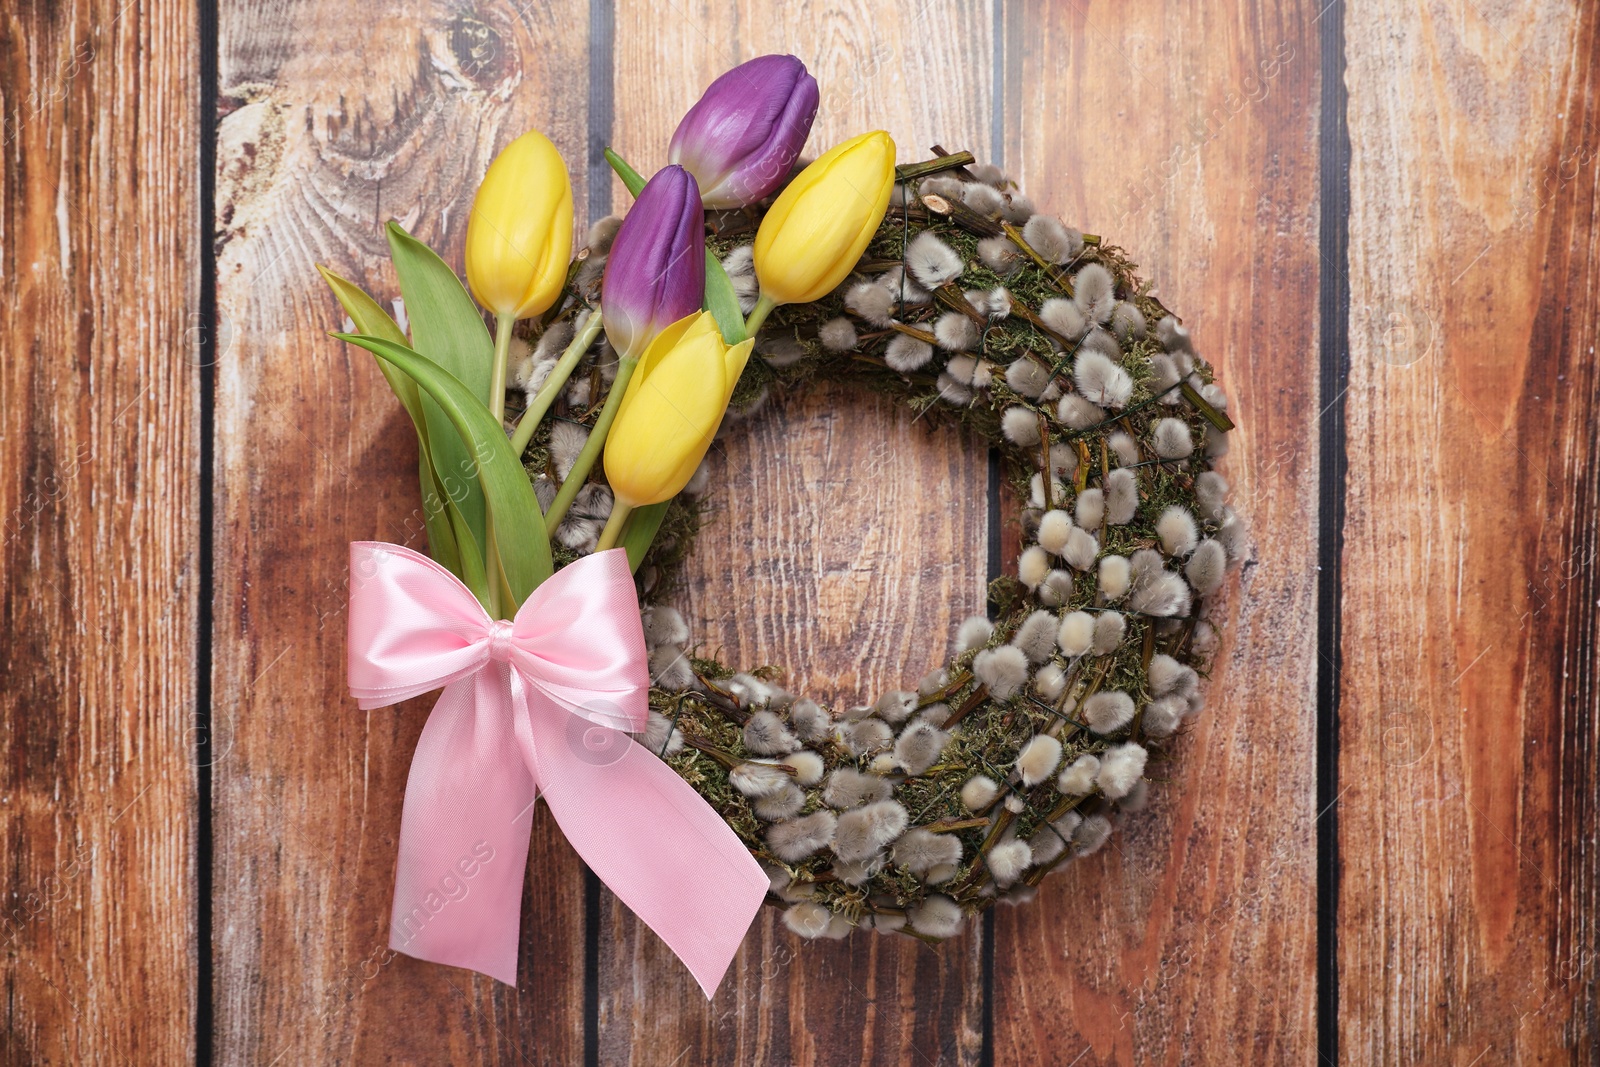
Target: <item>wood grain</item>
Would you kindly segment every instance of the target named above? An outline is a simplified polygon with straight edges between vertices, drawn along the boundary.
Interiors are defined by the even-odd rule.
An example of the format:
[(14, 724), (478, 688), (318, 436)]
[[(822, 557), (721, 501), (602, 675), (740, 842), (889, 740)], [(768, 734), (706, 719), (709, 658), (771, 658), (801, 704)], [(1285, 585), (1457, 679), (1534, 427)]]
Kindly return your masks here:
[(1339, 936), (1341, 1043), (1351, 1062), (1471, 1064), (1593, 1063), (1597, 1052), (1597, 936), (1595, 639), (1596, 483), (1597, 182), (1596, 14), (1592, 6), (1547, 2), (1503, 8), (1357, 0), (1346, 17), (1351, 132), (1349, 502), (1343, 608), (1345, 677), (1341, 715), (1342, 813)]
[(995, 924), (994, 1063), (1308, 1063), (1314, 1060), (1315, 899), (1314, 808), (1318, 418), (1317, 320), (1318, 98), (1317, 5), (1060, 4), (1018, 0), (1004, 5), (1006, 167), (1043, 208), (1132, 251), (1166, 304), (1179, 311), (1228, 392), (1239, 424), (1222, 468), (1255, 542), (1224, 608), (1227, 639), (1215, 658), (1205, 715), (1181, 737), (1175, 762), (1155, 770), (1151, 807), (1123, 819), (1112, 847), (1048, 880), (1030, 907), (999, 910)]
[[(219, 1063), (709, 1063), (1300, 1063), (1315, 1060), (1315, 634), (1319, 517), (1318, 286), (1326, 271), (1347, 271), (1351, 296), (1340, 750), (1336, 966), (1341, 1064), (1591, 1064), (1600, 1041), (1596, 611), (1600, 156), (1600, 15), (1577, 4), (1347, 0), (1344, 72), (1320, 69), (1323, 0), (1215, 5), (1028, 0), (851, 0), (484, 4), (265, 0), (220, 5), (216, 322), (200, 318), (198, 23), (192, 5), (14, 4), (0, 19), (0, 280), (0, 516), (0, 747), (0, 1063), (186, 1063), (208, 1006)], [(1115, 846), (1046, 883), (1033, 905), (996, 913), (992, 990), (984, 990), (982, 926), (938, 949), (869, 934), (802, 944), (767, 910), (710, 1005), (658, 940), (608, 895), (586, 915), (582, 867), (543, 812), (535, 820), (518, 989), (386, 951), (400, 797), (428, 700), (363, 715), (343, 693), (346, 542), (362, 537), (422, 545), (412, 434), (368, 357), (324, 338), (343, 318), (311, 267), (322, 261), (388, 300), (397, 294), (381, 224), (395, 216), (458, 265), (471, 190), (495, 151), (526, 127), (545, 129), (571, 161), (582, 222), (593, 131), (654, 170), (680, 113), (723, 68), (768, 50), (800, 54), (824, 85), (814, 152), (860, 128), (889, 128), (911, 159), (935, 141), (987, 155), (999, 131), (1007, 167), (1042, 206), (1133, 251), (1217, 367), (1240, 419), (1225, 469), (1255, 544), (1224, 610), (1230, 635), (1213, 671), (1211, 705)], [(954, 621), (984, 605), (986, 456), (972, 439), (916, 421), (887, 401), (836, 384), (772, 402), (722, 437), (713, 461), (720, 489), (680, 601), (698, 638), (738, 663), (795, 665), (794, 685), (835, 701), (867, 700), (940, 662)], [(1324, 76), (1345, 79), (1352, 154), (1348, 264), (1319, 258), (1319, 102)], [(213, 840), (197, 841), (200, 549), (213, 548)], [(615, 14), (613, 128), (589, 131), (590, 27)], [(202, 360), (216, 357), (214, 529), (200, 530)], [(197, 936), (198, 862), (211, 851), (213, 941)], [(216, 1000), (197, 1006), (197, 960), (210, 953)]]
[[(220, 727), (230, 732), (215, 773), (217, 1059), (225, 1063), (574, 1063), (583, 1057), (583, 915), (581, 866), (542, 810), (535, 814), (519, 989), (387, 952), (387, 931), (401, 803), (412, 751), (431, 701), (362, 714), (345, 695), (343, 677), (347, 541), (371, 538), (422, 544), (413, 434), (369, 357), (325, 337), (344, 318), (312, 267), (323, 262), (388, 301), (397, 294), (381, 225), (396, 217), (458, 267), (471, 194), (494, 152), (530, 126), (546, 131), (572, 161), (585, 158), (586, 4), (364, 4), (359, 18), (333, 0), (288, 3), (223, 4), (221, 15), (221, 132), (218, 156), (219, 307), (234, 331), (234, 347), (217, 370), (216, 691)], [(582, 219), (585, 191), (581, 169), (575, 191)]]
[(0, 20), (0, 110), (4, 123), (0, 192), (0, 468), (0, 753), (0, 1063), (187, 1062), (195, 1052), (196, 775), (194, 767), (197, 634), (200, 344), (208, 325), (199, 318), (196, 36), (193, 5), (158, 3), (140, 6), (83, 0), (57, 5), (10, 5)]
[[(856, 703), (906, 685), (942, 662), (958, 619), (983, 609), (986, 572), (986, 452), (981, 443), (951, 431), (933, 433), (885, 400), (840, 385), (778, 401), (722, 438), (712, 471), (720, 511), (698, 539), (682, 602), (694, 638), (748, 667), (772, 662), (795, 668), (790, 682), (815, 696)], [(785, 929), (774, 910), (763, 910), (716, 998), (709, 1004), (657, 938), (606, 893), (600, 931), (600, 1062), (611, 1064), (824, 1064), (977, 1063), (982, 1044), (981, 926), (934, 950), (907, 938), (858, 933), (841, 942), (803, 942)], [(712, 78), (733, 64), (768, 51), (801, 56), (824, 89), (809, 155), (863, 129), (888, 128), (906, 159), (925, 157), (932, 142), (985, 149), (989, 142), (991, 10), (989, 4), (854, 3), (846, 1), (783, 6), (711, 3), (691, 11), (619, 4), (616, 37), (616, 146), (636, 164), (659, 167), (676, 120)]]

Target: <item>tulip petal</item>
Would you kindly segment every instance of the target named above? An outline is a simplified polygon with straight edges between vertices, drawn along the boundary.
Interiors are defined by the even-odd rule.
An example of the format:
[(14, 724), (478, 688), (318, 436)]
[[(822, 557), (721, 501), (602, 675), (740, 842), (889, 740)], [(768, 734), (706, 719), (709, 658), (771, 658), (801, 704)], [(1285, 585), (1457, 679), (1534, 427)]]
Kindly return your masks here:
[(626, 412), (619, 412), (606, 444), (605, 471), (617, 497), (636, 508), (669, 499), (682, 489), (709, 447), (724, 412), (726, 391), (720, 343), (709, 340), (673, 350), (650, 377), (629, 386)]
[(622, 223), (607, 258), (602, 291), (606, 333), (613, 347), (625, 357), (637, 358), (659, 327), (700, 310), (705, 287), (704, 216), (696, 179), (680, 166), (667, 166), (650, 179)]
[(731, 347), (724, 354), (724, 364), (726, 371), (722, 409), (716, 423), (702, 439), (699, 447), (685, 453), (669, 482), (680, 488), (687, 484), (701, 464), (725, 417), (728, 404), (753, 350), (754, 339), (749, 339)]
[(797, 176), (781, 193), (761, 223), (754, 246), (754, 263), (763, 293), (778, 304), (813, 302), (837, 287), (855, 265), (882, 221), (893, 185), (895, 145), (886, 132), (874, 131), (851, 139), (831, 149)]
[(661, 330), (647, 348), (634, 372), (628, 388), (619, 404), (615, 419), (618, 423), (623, 420), (631, 400), (638, 388), (673, 350), (692, 334), (696, 336), (706, 331), (704, 320), (711, 319), (710, 329), (715, 330), (715, 322), (707, 312), (696, 312), (679, 319)]
[(546, 224), (545, 232), (549, 235), (543, 246), (544, 254), (514, 315), (518, 319), (541, 315), (555, 303), (565, 285), (568, 265), (571, 259), (574, 208), (570, 185), (566, 185), (564, 195), (554, 207)]
[(469, 285), (480, 304), (497, 314), (525, 318), (548, 309), (562, 289), (571, 252), (573, 203), (570, 182), (564, 161), (549, 139), (533, 130), (512, 141), (492, 162), (475, 197), (468, 223), (465, 260)]
[(704, 204), (712, 208), (743, 207), (769, 195), (786, 178), (807, 138), (816, 113), (819, 96), (816, 82), (799, 59), (791, 55), (764, 55), (733, 68), (716, 79), (680, 123), (669, 144), (668, 161), (682, 165), (699, 179)]

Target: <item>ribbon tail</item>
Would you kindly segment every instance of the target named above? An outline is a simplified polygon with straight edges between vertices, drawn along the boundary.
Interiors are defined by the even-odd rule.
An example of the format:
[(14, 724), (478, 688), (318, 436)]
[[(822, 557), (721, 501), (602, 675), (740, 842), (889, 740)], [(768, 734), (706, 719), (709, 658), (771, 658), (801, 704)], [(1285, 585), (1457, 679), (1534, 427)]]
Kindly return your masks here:
[(672, 769), (626, 734), (573, 716), (537, 694), (530, 714), (541, 791), (555, 819), (579, 855), (608, 887), (674, 951), (710, 999), (719, 984), (769, 889), (769, 880), (740, 839), (707, 802)]
[(472, 969), (514, 986), (516, 982), (520, 911), (536, 788), (514, 734), (513, 719), (526, 710), (513, 707), (508, 666), (494, 663), (449, 685), (436, 703), (420, 736), (410, 768), (401, 827), (389, 947), (419, 959)]

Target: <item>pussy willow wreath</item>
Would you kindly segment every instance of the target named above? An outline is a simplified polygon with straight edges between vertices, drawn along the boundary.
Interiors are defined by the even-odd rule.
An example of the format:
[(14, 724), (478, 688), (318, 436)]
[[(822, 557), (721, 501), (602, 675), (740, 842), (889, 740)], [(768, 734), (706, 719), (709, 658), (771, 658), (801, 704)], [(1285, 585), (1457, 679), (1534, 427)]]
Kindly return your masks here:
[[(1218, 633), (1205, 616), (1245, 536), (1212, 463), (1228, 449), (1226, 399), (1180, 323), (1152, 294), (1123, 250), (1041, 213), (997, 170), (960, 153), (900, 168), (890, 210), (852, 276), (819, 302), (781, 307), (764, 323), (731, 407), (749, 414), (769, 396), (822, 378), (852, 382), (899, 396), (917, 412), (966, 423), (999, 448), (1020, 500), (1025, 546), (1016, 571), (991, 584), (995, 621), (975, 616), (959, 625), (948, 666), (859, 706), (829, 707), (780, 686), (781, 668), (740, 669), (707, 657), (667, 598), (700, 524), (708, 483), (704, 467), (670, 507), (638, 574), (652, 677), (650, 727), (638, 737), (699, 791), (765, 865), (788, 927), (806, 937), (841, 937), (860, 926), (933, 940), (957, 934), (966, 916), (999, 900), (1024, 901), (1047, 874), (1105, 844), (1117, 813), (1144, 805), (1151, 766), (1169, 757), (1176, 732), (1203, 707), (1202, 674)], [(594, 424), (617, 359), (603, 340), (589, 353), (523, 457), (542, 504), (548, 507)], [(509, 410), (535, 393), (595, 301), (616, 219), (596, 223), (557, 310), (521, 334)], [(707, 215), (707, 247), (721, 259), (747, 314), (757, 302), (751, 244), (768, 200), (753, 208)], [(552, 536), (558, 566), (593, 550), (612, 503), (598, 470)]]

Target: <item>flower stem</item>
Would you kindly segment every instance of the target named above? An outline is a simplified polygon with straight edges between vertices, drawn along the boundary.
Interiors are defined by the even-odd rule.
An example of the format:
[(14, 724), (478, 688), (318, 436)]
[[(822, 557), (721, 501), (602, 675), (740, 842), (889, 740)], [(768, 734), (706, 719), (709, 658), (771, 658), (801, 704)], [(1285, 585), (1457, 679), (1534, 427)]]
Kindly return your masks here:
[(618, 501), (614, 501), (612, 512), (600, 536), (597, 546), (596, 551), (602, 551), (615, 547), (632, 508), (628, 505)]
[(754, 337), (768, 316), (776, 306), (776, 302), (769, 297), (766, 293), (762, 292), (745, 325), (747, 337)]
[(513, 451), (519, 458), (526, 449), (544, 416), (569, 378), (572, 371), (602, 328), (601, 310), (597, 307), (566, 349), (519, 421), (511, 439)]
[[(496, 331), (489, 403), (490, 410), (497, 423), (503, 422), (508, 354), (515, 321), (514, 315), (498, 314), (496, 318)], [(486, 575), (488, 582), (490, 616), (497, 619), (502, 618), (504, 601), (502, 591), (506, 584), (501, 564), (494, 527), (491, 522), (486, 532)]]
[[(611, 425), (638, 361), (619, 355), (618, 372), (596, 423), (581, 451), (546, 515), (546, 528), (552, 531), (558, 526), (587, 478), (602, 450)], [(618, 511), (614, 506), (613, 519)]]
[(516, 318), (508, 314), (499, 314), (496, 318), (496, 332), (489, 404), (490, 410), (497, 421), (503, 420), (504, 416), (508, 353)]

